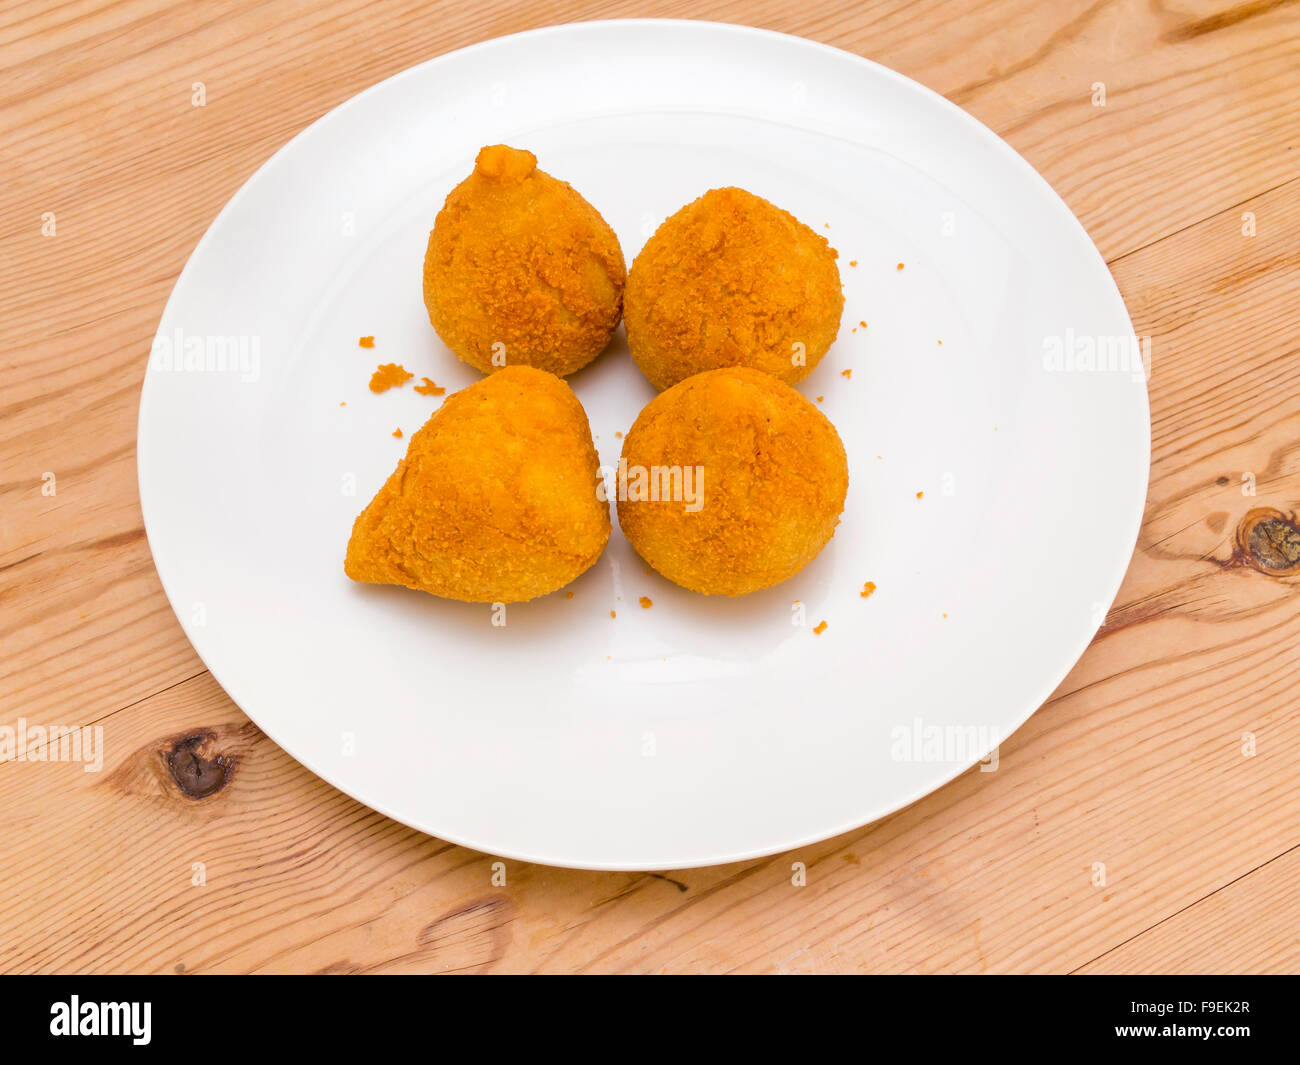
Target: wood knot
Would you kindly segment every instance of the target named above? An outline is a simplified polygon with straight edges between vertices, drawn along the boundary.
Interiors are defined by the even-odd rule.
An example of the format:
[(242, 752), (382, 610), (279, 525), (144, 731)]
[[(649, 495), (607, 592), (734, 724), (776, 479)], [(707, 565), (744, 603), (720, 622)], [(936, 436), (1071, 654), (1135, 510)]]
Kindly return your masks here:
[(224, 790), (264, 737), (253, 723), (245, 722), (216, 723), (156, 738), (133, 751), (102, 783), (122, 794), (176, 802), (188, 800), (187, 808), (197, 811), (211, 805), (206, 801)]
[(174, 782), (183, 795), (196, 800), (208, 797), (226, 786), (233, 774), (237, 758), (216, 750), (217, 736), (210, 730), (200, 730), (177, 739), (164, 753), (164, 762)]
[(1260, 572), (1273, 576), (1290, 576), (1300, 573), (1300, 530), (1294, 514), (1289, 515), (1272, 508), (1254, 508), (1245, 515), (1236, 530), (1236, 559)]

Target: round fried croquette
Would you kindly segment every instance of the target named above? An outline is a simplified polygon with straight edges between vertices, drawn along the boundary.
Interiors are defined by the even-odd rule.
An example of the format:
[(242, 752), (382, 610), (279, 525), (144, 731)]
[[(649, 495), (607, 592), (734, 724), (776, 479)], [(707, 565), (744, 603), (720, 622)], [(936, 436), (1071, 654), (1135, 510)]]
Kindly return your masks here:
[(804, 568), (832, 538), (845, 502), (849, 478), (845, 450), (832, 423), (802, 394), (770, 375), (750, 368), (727, 368), (694, 375), (656, 396), (642, 411), (625, 438), (619, 470), (618, 516), (622, 531), (637, 552), (656, 571), (681, 586), (700, 593), (740, 596), (780, 583)]
[(826, 239), (789, 213), (742, 189), (729, 187), (709, 191), (668, 218), (649, 239), (633, 262), (625, 293), (624, 315), (628, 342), (635, 360), (651, 383), (661, 391), (694, 374), (727, 366), (746, 366), (767, 372), (787, 383), (797, 382), (811, 372), (837, 337), (844, 302), (835, 252)]
[(423, 272), (423, 293), (431, 323), (444, 343), (461, 359), (487, 374), (507, 365), (526, 365), (566, 376), (589, 364), (607, 345), (620, 321), (626, 269), (617, 236), (593, 206), (569, 185), (539, 170), (533, 153), (496, 144), (479, 151), (473, 173), (449, 194), (429, 237)]
[(354, 524), (345, 560), (345, 574), (357, 581), (401, 585), (447, 598), (473, 602), (519, 602), (562, 588), (595, 563), (608, 541), (611, 526), (608, 503), (597, 493), (603, 484), (586, 414), (570, 387), (553, 374), (527, 367), (508, 367), (448, 397), (426, 424), (411, 437), (407, 454)]

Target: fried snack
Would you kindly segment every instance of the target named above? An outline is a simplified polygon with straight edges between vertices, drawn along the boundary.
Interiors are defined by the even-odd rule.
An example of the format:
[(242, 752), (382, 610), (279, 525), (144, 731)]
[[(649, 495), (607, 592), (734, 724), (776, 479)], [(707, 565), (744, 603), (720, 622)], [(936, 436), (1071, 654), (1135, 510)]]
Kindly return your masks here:
[(618, 511), (621, 529), (638, 554), (656, 571), (681, 586), (700, 593), (740, 596), (780, 583), (806, 567), (832, 537), (845, 503), (848, 481), (846, 453), (833, 424), (799, 392), (766, 373), (748, 368), (728, 368), (697, 374), (661, 393), (643, 409), (623, 442)]
[(627, 282), (624, 311), (628, 342), (637, 365), (660, 391), (694, 374), (730, 365), (761, 369), (792, 385), (810, 373), (837, 337), (844, 302), (835, 251), (823, 237), (784, 210), (740, 188), (714, 188), (664, 221), (635, 258)]
[(354, 580), (403, 586), (462, 601), (508, 603), (528, 600), (563, 587), (595, 563), (607, 543), (611, 527), (608, 504), (598, 499), (598, 462), (585, 412), (571, 389), (560, 378), (540, 370), (520, 366), (507, 368), (451, 396), (411, 439), (406, 456), (355, 522), (346, 554), (345, 573)]
[(449, 194), (430, 234), (424, 265), (423, 290), (430, 321), (445, 344), (464, 361), (488, 374), (506, 365), (527, 365), (565, 377), (588, 364), (606, 347), (620, 320), (626, 268), (617, 236), (597, 211), (569, 185), (538, 169), (533, 153), (495, 144), (479, 151), (473, 173)]

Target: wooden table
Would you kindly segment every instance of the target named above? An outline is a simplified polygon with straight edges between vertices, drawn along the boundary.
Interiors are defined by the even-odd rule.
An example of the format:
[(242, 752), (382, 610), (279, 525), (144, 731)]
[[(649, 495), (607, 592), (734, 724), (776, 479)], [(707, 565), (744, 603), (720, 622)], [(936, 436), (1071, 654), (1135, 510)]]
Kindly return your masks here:
[[(1300, 12), (1279, 1), (916, 0), (724, 2), (265, 3), (77, 0), (59, 4), (5, 3), (0, 15), (2, 458), (0, 723), (102, 724), (106, 754), (102, 773), (68, 762), (0, 764), (0, 970), (55, 971), (1252, 971), (1300, 969), (1300, 613), (1296, 509), (1300, 491)], [(1152, 337), (1153, 458), (1147, 514), (1130, 572), (1101, 634), (1049, 702), (1002, 747), (998, 772), (971, 772), (895, 816), (820, 845), (741, 865), (661, 874), (596, 874), (504, 862), (415, 833), (358, 804), (305, 771), (250, 723), (204, 670), (164, 598), (144, 535), (134, 473), (137, 406), (149, 343), (179, 269), (221, 206), (275, 148), (359, 89), (441, 52), (547, 22), (628, 15), (734, 20), (814, 38), (885, 63), (948, 96), (1008, 139), (1064, 196), (1108, 259), (1140, 333)], [(794, 862), (807, 866), (806, 887), (791, 883)]]

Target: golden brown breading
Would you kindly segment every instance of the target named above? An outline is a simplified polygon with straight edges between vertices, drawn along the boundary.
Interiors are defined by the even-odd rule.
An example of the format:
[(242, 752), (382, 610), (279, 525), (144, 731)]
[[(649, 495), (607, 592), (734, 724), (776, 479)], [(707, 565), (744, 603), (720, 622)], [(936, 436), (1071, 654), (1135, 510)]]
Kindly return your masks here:
[(664, 221), (635, 258), (627, 282), (624, 311), (628, 341), (634, 358), (653, 386), (662, 390), (696, 373), (727, 366), (748, 366), (765, 371), (790, 384), (799, 381), (813, 369), (836, 338), (844, 302), (835, 251), (824, 238), (784, 210), (740, 188), (714, 188)]
[(441, 338), (457, 356), (487, 374), (505, 365), (530, 365), (565, 377), (591, 362), (608, 344), (620, 320), (626, 269), (618, 238), (598, 212), (569, 185), (537, 169), (533, 153), (497, 144), (480, 150), (473, 173), (449, 194), (431, 232), (424, 262), (423, 290), (430, 321)]
[(344, 568), (353, 580), (406, 586), (447, 598), (473, 602), (518, 602), (562, 588), (596, 562), (606, 545), (611, 529), (608, 504), (598, 499), (598, 462), (585, 412), (571, 389), (555, 375), (523, 366), (507, 368), (449, 397), (411, 440), (405, 457), (354, 524)]
[[(663, 576), (689, 589), (707, 594), (742, 595), (785, 581), (806, 566), (833, 536), (847, 494), (848, 474), (845, 450), (831, 422), (796, 390), (765, 373), (748, 368), (728, 368), (697, 374), (661, 393), (643, 409), (624, 441), (620, 479), (618, 514), (623, 533), (641, 557)], [(634, 498), (640, 471), (647, 471), (650, 485), (659, 485), (658, 499)], [(698, 492), (693, 501), (683, 489), (674, 500), (664, 488), (674, 479)]]

